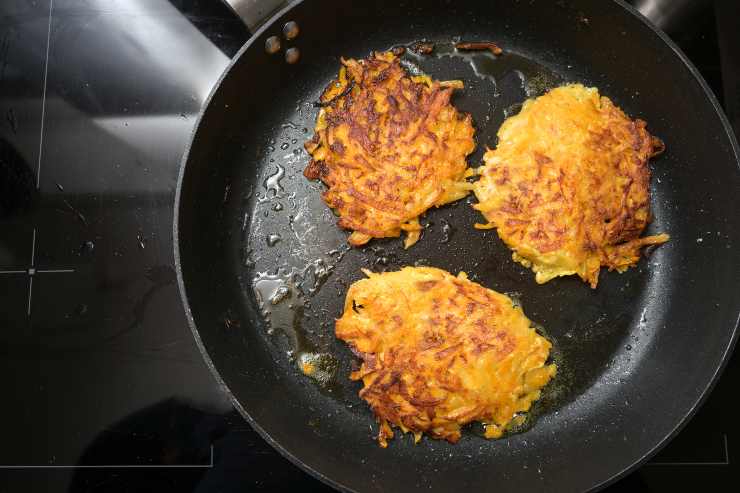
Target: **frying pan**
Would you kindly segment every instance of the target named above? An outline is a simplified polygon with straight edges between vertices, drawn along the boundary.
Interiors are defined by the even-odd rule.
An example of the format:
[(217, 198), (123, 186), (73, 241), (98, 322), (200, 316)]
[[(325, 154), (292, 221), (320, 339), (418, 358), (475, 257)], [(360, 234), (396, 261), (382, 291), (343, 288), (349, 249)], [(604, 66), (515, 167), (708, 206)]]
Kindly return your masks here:
[[(275, 448), (306, 471), (338, 489), (362, 491), (414, 491), (419, 490), (576, 491), (605, 486), (644, 462), (681, 429), (709, 392), (733, 347), (740, 304), (737, 246), (740, 240), (738, 145), (713, 95), (694, 67), (668, 38), (622, 2), (562, 1), (457, 1), (352, 2), (329, 0), (318, 2), (299, 2), (275, 14), (242, 48), (211, 94), (184, 157), (178, 184), (174, 236), (180, 289), (193, 334), (218, 383), (226, 388), (239, 412)], [(523, 100), (569, 80), (595, 86), (632, 116), (647, 120), (651, 132), (665, 140), (667, 152), (652, 163), (652, 224), (646, 233), (669, 232), (672, 239), (624, 274), (603, 272), (595, 291), (573, 276), (537, 286), (532, 273), (511, 260), (511, 254), (494, 233), (472, 229), (479, 217), (467, 199), (426, 213), (424, 238), (406, 251), (400, 239), (373, 240), (365, 248), (349, 249), (335, 218), (319, 197), (323, 186), (301, 176), (308, 159), (301, 145), (311, 136), (319, 93), (338, 71), (340, 56), (355, 57), (424, 39), (435, 42), (435, 55), (404, 55), (409, 70), (421, 70), (440, 80), (462, 79), (467, 87), (454, 96), (454, 105), (474, 117), (478, 150), (468, 160), (475, 167), (485, 146), (495, 147), (497, 129)], [(360, 384), (347, 379), (354, 359), (347, 347), (333, 336), (333, 321), (340, 315), (347, 286), (362, 276), (360, 269), (389, 270), (420, 263), (467, 274), (484, 286), (519, 297), (528, 317), (542, 326), (554, 345), (553, 354), (560, 372), (531, 413), (528, 430), (489, 442), (472, 426), (457, 444), (397, 436), (385, 450), (375, 443), (376, 423), (367, 405), (357, 395)], [(504, 56), (456, 53), (449, 45), (456, 40), (496, 40), (505, 51)], [(298, 370), (302, 358), (314, 358), (322, 370), (318, 382)], [(283, 26), (292, 20), (300, 30), (291, 41), (282, 37)], [(269, 55), (264, 46), (271, 35), (281, 39), (281, 50)], [(297, 48), (300, 58), (286, 62), (287, 48)]]

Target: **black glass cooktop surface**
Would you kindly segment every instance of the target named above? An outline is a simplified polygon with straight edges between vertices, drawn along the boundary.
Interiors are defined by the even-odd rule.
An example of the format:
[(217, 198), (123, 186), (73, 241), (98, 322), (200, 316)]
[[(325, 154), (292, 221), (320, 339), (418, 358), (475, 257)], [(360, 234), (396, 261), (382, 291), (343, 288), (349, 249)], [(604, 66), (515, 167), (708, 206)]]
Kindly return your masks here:
[[(0, 10), (0, 346), (0, 491), (200, 491), (330, 491), (327, 487), (303, 473), (267, 445), (234, 410), (204, 364), (188, 328), (177, 289), (172, 250), (172, 212), (179, 163), (197, 115), (212, 86), (250, 33), (219, 0), (3, 0)], [(686, 491), (740, 479), (732, 454), (740, 440), (733, 402), (734, 387), (740, 382), (740, 363), (736, 355), (706, 404), (682, 433), (655, 458), (607, 491)], [(732, 115), (738, 103), (723, 98), (727, 84), (737, 85), (737, 57), (722, 47), (733, 34), (718, 21), (732, 14), (733, 7), (711, 5), (688, 26), (672, 35), (698, 67)]]

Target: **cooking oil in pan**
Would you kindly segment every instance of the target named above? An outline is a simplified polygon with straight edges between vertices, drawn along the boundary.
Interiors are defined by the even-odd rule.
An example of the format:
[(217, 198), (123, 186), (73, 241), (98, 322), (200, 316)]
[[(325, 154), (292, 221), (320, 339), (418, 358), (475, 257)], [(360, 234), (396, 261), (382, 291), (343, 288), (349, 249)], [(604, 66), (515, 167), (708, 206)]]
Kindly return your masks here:
[(499, 98), (501, 86), (513, 83), (519, 86), (525, 98), (534, 98), (563, 83), (562, 77), (541, 64), (523, 56), (509, 51), (503, 46), (504, 52), (500, 55), (494, 55), (487, 51), (467, 51), (455, 49), (455, 40), (447, 43), (436, 43), (433, 52), (428, 55), (417, 54), (412, 50), (406, 49), (407, 57), (403, 64), (414, 76), (424, 71), (417, 65), (428, 57), (445, 58), (457, 58), (466, 61), (471, 67), (476, 77), (493, 84), (492, 98)]
[(266, 240), (268, 246), (273, 247), (282, 240), (282, 236), (276, 233), (272, 233), (272, 234), (267, 235)]
[(263, 184), (265, 191), (265, 197), (260, 201), (266, 201), (278, 197), (283, 192), (283, 188), (280, 182), (285, 177), (285, 168), (277, 163), (276, 167), (276, 171), (265, 180)]
[(303, 305), (303, 300), (300, 296), (290, 273), (286, 274), (279, 272), (275, 274), (261, 273), (257, 275), (252, 284), (254, 293), (267, 326), (267, 334), (272, 335), (276, 329), (280, 330), (289, 340), (291, 347), (295, 349), (303, 346), (303, 334), (295, 330), (299, 313), (298, 307)]
[(451, 42), (450, 44), (440, 44), (434, 53), (438, 57), (454, 57), (461, 58), (469, 63), (477, 77), (499, 84), (505, 78), (509, 77), (517, 79), (520, 86), (527, 98), (535, 97), (562, 83), (562, 77), (540, 64), (521, 55), (508, 51), (504, 47), (504, 53), (496, 56), (486, 51), (458, 51)]
[(301, 371), (307, 376), (313, 379), (321, 385), (325, 386), (331, 384), (339, 366), (339, 362), (335, 357), (328, 353), (303, 352), (298, 354), (297, 362)]
[(321, 388), (329, 392), (335, 392), (334, 379), (339, 363), (315, 338), (311, 337), (303, 323), (310, 316), (306, 311), (310, 306), (310, 297), (316, 293), (326, 281), (349, 249), (344, 248), (329, 253), (330, 262), (321, 258), (309, 263), (302, 269), (279, 270), (275, 273), (258, 273), (253, 280), (252, 287), (256, 299), (267, 328), (267, 335), (272, 336), (277, 332), (286, 338), (289, 346), (289, 358), (302, 373), (316, 381)]
[[(322, 287), (349, 249), (342, 243), (338, 250), (324, 255), (318, 253), (328, 244), (315, 224), (326, 219), (317, 215), (306, 199), (292, 204), (286, 194), (296, 184), (288, 180), (303, 164), (304, 157), (299, 153), (286, 153), (280, 165), (274, 164), (262, 183), (264, 192), (257, 202), (270, 202), (271, 212), (282, 212), (284, 206), (292, 209), (286, 219), (287, 224), (280, 240), (274, 230), (262, 230), (257, 238), (283, 253), (282, 261), (287, 267), (274, 273), (258, 273), (251, 283), (269, 334), (283, 334), (288, 342), (291, 363), (302, 373), (316, 382), (324, 391), (336, 384), (339, 361), (330, 354), (326, 343), (310, 333), (306, 323), (309, 316), (311, 299)], [(486, 82), (478, 87), (490, 94), (489, 115), (496, 109), (503, 112), (505, 105), (511, 105), (506, 116), (514, 114), (524, 99), (536, 96), (561, 83), (562, 79), (541, 65), (520, 55), (506, 51), (497, 57), (487, 52), (460, 52), (450, 43), (437, 43), (434, 53), (429, 55), (417, 55), (407, 50), (408, 55), (404, 57), (404, 65), (412, 74), (423, 73), (429, 61), (453, 58), (469, 63), (475, 77)], [(454, 231), (450, 224), (444, 221), (441, 225), (444, 241), (449, 239)], [(270, 149), (287, 151), (286, 142), (298, 142), (293, 135)], [(378, 254), (378, 263), (387, 263), (388, 254)], [(294, 130), (299, 126), (291, 123), (284, 128)], [(428, 263), (420, 258), (419, 263)], [(274, 206), (280, 199), (281, 205)]]

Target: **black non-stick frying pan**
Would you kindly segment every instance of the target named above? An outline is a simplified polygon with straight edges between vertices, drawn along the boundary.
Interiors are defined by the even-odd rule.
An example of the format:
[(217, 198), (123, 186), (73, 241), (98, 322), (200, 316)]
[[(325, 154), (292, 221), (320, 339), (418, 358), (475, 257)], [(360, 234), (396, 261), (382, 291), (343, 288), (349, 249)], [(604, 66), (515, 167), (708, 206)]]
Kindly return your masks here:
[[(230, 392), (237, 408), (265, 439), (303, 469), (339, 489), (365, 491), (413, 491), (417, 490), (578, 491), (605, 485), (642, 463), (677, 432), (709, 392), (733, 346), (740, 304), (740, 232), (738, 146), (714, 97), (696, 70), (663, 34), (619, 1), (454, 1), (354, 2), (326, 0), (300, 2), (276, 14), (241, 50), (210, 96), (183, 162), (176, 205), (175, 240), (180, 285), (193, 333), (218, 382)], [(472, 229), (479, 217), (466, 200), (427, 213), (423, 239), (407, 251), (399, 239), (375, 240), (362, 249), (349, 249), (332, 213), (320, 200), (321, 184), (307, 181), (301, 174), (309, 159), (301, 145), (312, 133), (319, 93), (338, 71), (340, 56), (355, 57), (425, 39), (436, 43), (434, 55), (404, 55), (408, 70), (421, 70), (440, 80), (463, 79), (466, 88), (456, 94), (453, 104), (474, 117), (478, 150), (468, 161), (476, 167), (485, 146), (494, 147), (498, 126), (523, 100), (569, 80), (596, 86), (632, 116), (647, 120), (651, 132), (665, 140), (667, 152), (652, 163), (652, 224), (648, 232), (669, 232), (672, 238), (623, 275), (603, 272), (595, 291), (573, 276), (537, 286), (532, 273), (512, 261), (510, 252), (493, 232)], [(409, 437), (398, 437), (384, 450), (373, 440), (378, 428), (368, 407), (358, 396), (359, 384), (347, 378), (354, 359), (347, 347), (333, 337), (333, 321), (340, 315), (347, 286), (362, 276), (360, 269), (391, 270), (413, 264), (439, 267), (454, 273), (463, 270), (486, 287), (519, 296), (526, 314), (544, 327), (553, 344), (559, 374), (532, 411), (528, 430), (489, 442), (472, 426), (457, 445), (425, 438), (416, 446)], [(456, 40), (495, 40), (506, 52), (502, 55), (456, 53), (449, 45)], [(297, 370), (303, 358), (313, 358), (322, 369), (317, 382)], [(282, 39), (281, 50), (269, 55), (264, 46), (271, 35)], [(283, 25), (296, 22), (300, 34), (289, 41), (283, 37)]]

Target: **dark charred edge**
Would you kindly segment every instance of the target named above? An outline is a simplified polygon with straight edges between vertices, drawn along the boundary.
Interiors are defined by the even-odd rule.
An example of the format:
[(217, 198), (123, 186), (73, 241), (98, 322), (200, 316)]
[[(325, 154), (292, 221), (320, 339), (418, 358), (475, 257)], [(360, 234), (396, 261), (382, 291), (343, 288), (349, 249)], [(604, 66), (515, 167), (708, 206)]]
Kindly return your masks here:
[(303, 174), (307, 179), (312, 180), (320, 179), (327, 175), (329, 171), (326, 164), (323, 160), (317, 161), (312, 159), (309, 163), (304, 170)]
[(413, 43), (410, 49), (418, 54), (431, 54), (434, 50), (435, 45), (431, 42), (420, 41)]
[(666, 146), (662, 139), (651, 135), (651, 152), (648, 158), (653, 158), (658, 156), (664, 153), (666, 149)]
[(354, 87), (355, 82), (352, 78), (348, 83), (346, 88), (341, 92), (331, 99), (325, 102), (319, 101), (314, 102), (312, 106), (321, 108), (329, 106), (335, 102), (343, 97), (347, 96)]
[(503, 51), (496, 43), (492, 42), (459, 42), (454, 45), (456, 49), (460, 50), (473, 51), (489, 51), (495, 55), (501, 55)]

